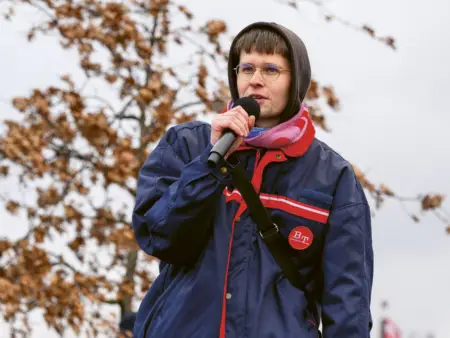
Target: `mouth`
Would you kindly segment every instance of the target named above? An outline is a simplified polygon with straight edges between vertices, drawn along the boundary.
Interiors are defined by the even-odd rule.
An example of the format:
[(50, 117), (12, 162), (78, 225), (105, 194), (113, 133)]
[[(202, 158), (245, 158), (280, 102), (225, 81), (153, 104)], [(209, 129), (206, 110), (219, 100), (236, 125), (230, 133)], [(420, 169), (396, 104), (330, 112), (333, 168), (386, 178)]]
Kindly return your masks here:
[(256, 94), (252, 94), (248, 96), (258, 101), (259, 100), (266, 100), (267, 98), (267, 97), (260, 95)]

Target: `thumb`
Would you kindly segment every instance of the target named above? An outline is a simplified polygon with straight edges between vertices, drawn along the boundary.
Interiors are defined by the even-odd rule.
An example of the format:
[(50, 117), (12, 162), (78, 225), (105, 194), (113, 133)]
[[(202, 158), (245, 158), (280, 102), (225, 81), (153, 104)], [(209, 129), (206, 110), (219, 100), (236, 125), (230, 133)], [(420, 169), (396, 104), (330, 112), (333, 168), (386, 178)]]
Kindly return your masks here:
[(254, 117), (253, 115), (249, 117), (249, 128), (250, 130), (254, 127), (256, 119), (255, 120), (255, 115)]

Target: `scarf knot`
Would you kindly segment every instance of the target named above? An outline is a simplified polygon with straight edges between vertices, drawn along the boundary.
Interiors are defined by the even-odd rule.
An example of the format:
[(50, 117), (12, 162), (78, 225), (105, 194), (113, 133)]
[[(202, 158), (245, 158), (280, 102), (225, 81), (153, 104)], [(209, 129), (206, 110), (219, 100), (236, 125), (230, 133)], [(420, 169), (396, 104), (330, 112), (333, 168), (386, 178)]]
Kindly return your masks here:
[(262, 128), (254, 127), (247, 137), (244, 140), (240, 147), (248, 148), (248, 147), (272, 149), (278, 149), (283, 151), (288, 156), (297, 157), (302, 155), (306, 152), (313, 141), (315, 136), (315, 128), (307, 110), (305, 105), (302, 106), (298, 113), (290, 119), (282, 123), (271, 128)]

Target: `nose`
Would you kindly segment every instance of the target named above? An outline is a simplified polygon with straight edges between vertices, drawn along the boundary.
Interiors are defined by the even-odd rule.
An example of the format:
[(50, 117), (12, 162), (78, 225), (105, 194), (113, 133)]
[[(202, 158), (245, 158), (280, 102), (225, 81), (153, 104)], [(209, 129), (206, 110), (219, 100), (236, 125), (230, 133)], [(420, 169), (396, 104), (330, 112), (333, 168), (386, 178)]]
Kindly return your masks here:
[(264, 84), (264, 82), (262, 77), (261, 70), (260, 69), (256, 69), (255, 73), (253, 75), (250, 79), (249, 81), (249, 85), (254, 86), (263, 86)]

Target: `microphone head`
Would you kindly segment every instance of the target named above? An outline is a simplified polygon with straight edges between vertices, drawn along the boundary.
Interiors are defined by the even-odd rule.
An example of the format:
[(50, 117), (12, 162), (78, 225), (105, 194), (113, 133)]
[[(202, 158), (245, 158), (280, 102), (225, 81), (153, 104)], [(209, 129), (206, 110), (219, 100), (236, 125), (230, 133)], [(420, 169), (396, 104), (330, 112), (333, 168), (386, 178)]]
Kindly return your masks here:
[(236, 100), (233, 104), (233, 108), (237, 106), (241, 106), (248, 114), (250, 116), (255, 116), (256, 121), (259, 117), (260, 113), (260, 106), (256, 100), (250, 97), (243, 97)]

